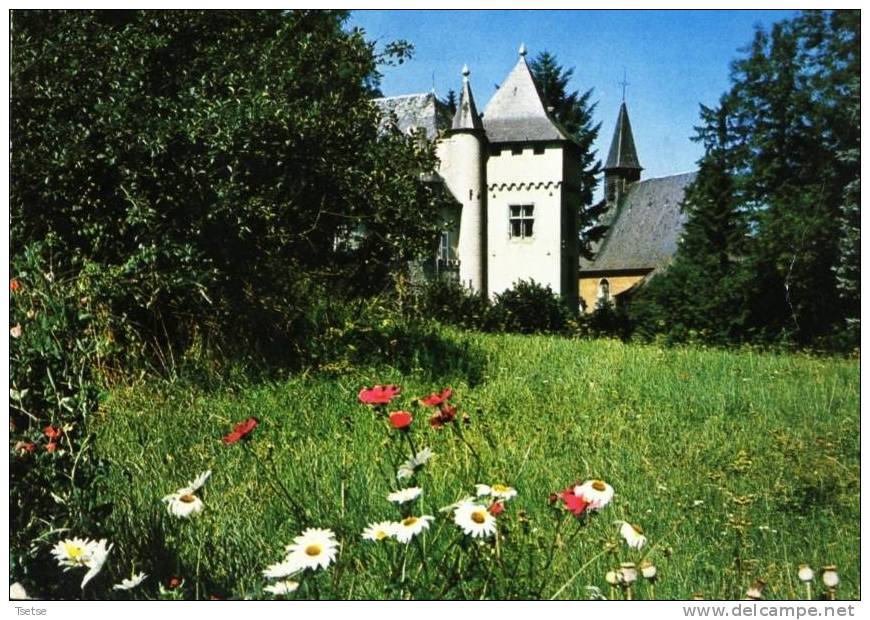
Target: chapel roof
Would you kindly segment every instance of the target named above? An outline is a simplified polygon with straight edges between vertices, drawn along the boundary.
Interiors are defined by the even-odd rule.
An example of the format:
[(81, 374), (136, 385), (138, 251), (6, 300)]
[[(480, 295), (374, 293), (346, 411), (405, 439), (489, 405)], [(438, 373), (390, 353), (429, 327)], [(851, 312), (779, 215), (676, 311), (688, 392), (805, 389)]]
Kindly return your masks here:
[(676, 252), (680, 234), (686, 221), (686, 216), (680, 208), (686, 189), (694, 180), (697, 173), (692, 172), (635, 182), (628, 186), (626, 194), (619, 203), (616, 214), (594, 259), (590, 261), (581, 258), (580, 268), (582, 277), (584, 271), (599, 271), (641, 269), (657, 269), (665, 266)]

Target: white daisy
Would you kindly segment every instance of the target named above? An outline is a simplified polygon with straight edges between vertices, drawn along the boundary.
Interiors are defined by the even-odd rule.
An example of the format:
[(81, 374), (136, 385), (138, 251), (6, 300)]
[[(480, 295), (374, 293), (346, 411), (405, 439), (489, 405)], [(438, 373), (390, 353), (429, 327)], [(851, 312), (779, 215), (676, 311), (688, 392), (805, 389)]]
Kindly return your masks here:
[(379, 541), (394, 537), (395, 533), (395, 523), (390, 521), (385, 521), (371, 524), (363, 531), (362, 536), (364, 540)]
[(171, 495), (164, 497), (162, 501), (167, 502), (167, 511), (172, 515), (181, 518), (189, 518), (201, 512), (204, 508), (204, 504), (200, 498), (191, 493), (180, 494), (179, 492)]
[(574, 488), (574, 494), (582, 497), (589, 505), (588, 509), (593, 510), (599, 510), (609, 504), (614, 495), (614, 489), (608, 484), (600, 480), (589, 480)]
[(195, 494), (205, 483), (211, 474), (211, 469), (200, 474), (200, 475), (186, 486), (169, 495), (165, 496), (162, 501), (167, 502), (167, 510), (172, 515), (181, 518), (189, 518), (201, 512), (204, 508), (204, 503)]
[(122, 582), (113, 586), (112, 590), (130, 590), (141, 584), (148, 576), (143, 572), (138, 573), (133, 573), (129, 579), (125, 578)]
[(295, 537), (293, 543), (286, 546), (287, 555), (283, 562), (269, 567), (262, 573), (267, 577), (280, 578), (307, 569), (325, 568), (334, 561), (337, 553), (338, 544), (332, 531), (328, 529), (308, 528), (299, 536)]
[(477, 537), (486, 538), (496, 532), (496, 518), (482, 505), (469, 502), (459, 506), (456, 510), (454, 520), (457, 525), (462, 528), (465, 534)]
[(418, 487), (411, 487), (409, 488), (401, 489), (392, 493), (388, 494), (387, 499), (392, 502), (400, 504), (412, 501), (420, 496), (422, 492), (422, 489)]
[(434, 455), (434, 454), (429, 447), (424, 448), (414, 455), (410, 457), (398, 468), (397, 479), (400, 480), (413, 476), (416, 470), (426, 464)]
[(89, 570), (85, 575), (81, 583), (81, 587), (83, 590), (87, 583), (97, 575), (101, 570), (106, 560), (109, 553), (113, 547), (113, 544), (107, 544), (107, 539), (100, 539), (91, 550), (88, 564)]
[(399, 542), (407, 544), (411, 539), (429, 527), (430, 522), (434, 520), (434, 516), (424, 515), (422, 516), (410, 516), (405, 518), (401, 521), (394, 523), (394, 535)]
[(16, 582), (10, 585), (9, 596), (9, 600), (31, 600), (26, 591), (24, 587), (20, 583)]
[(497, 483), (491, 486), (484, 484), (476, 484), (476, 492), (478, 497), (485, 496), (490, 496), (497, 499), (507, 500), (511, 499), (517, 495), (517, 491), (512, 487)]
[(616, 523), (621, 523), (620, 533), (629, 547), (634, 549), (639, 550), (645, 545), (647, 540), (640, 528), (629, 523), (624, 521)]
[(289, 594), (297, 590), (299, 586), (299, 583), (291, 580), (283, 580), (274, 583), (274, 584), (264, 587), (264, 591), (269, 592), (277, 596)]
[(59, 565), (65, 567), (65, 570), (75, 567), (88, 567), (92, 550), (98, 544), (90, 539), (75, 538), (63, 540), (57, 543), (51, 551)]

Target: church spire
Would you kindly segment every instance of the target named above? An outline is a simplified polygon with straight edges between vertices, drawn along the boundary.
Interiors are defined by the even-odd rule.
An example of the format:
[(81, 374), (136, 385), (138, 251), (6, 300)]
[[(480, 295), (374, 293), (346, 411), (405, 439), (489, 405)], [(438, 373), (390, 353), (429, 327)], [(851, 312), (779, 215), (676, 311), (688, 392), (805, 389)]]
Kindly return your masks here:
[(462, 69), (463, 79), (463, 88), (452, 123), (452, 130), (467, 129), (482, 130), (483, 128), (481, 120), (476, 108), (469, 80), (470, 71), (466, 64)]
[(604, 170), (619, 170), (624, 171), (635, 170), (639, 173), (642, 168), (639, 163), (626, 105), (623, 100), (620, 108), (617, 122)]
[(604, 167), (606, 200), (611, 204), (617, 204), (626, 192), (630, 184), (639, 181), (642, 169), (639, 163), (626, 105), (624, 100), (620, 107), (618, 118), (609, 153)]

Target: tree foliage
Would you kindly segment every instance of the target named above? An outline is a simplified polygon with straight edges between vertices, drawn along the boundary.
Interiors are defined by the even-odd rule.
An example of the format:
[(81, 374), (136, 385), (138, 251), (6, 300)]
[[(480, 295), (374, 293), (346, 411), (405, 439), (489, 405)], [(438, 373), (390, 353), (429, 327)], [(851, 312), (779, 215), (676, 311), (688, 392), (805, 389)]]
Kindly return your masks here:
[(151, 333), (196, 326), (230, 327), (244, 339), (267, 340), (285, 347), (280, 335), (291, 337), (310, 297), (327, 286), (332, 294), (370, 292), (384, 287), (390, 271), (429, 249), (437, 232), (426, 216), (433, 193), (420, 179), (436, 163), (431, 149), (396, 131), (379, 131), (378, 113), (370, 100), (379, 61), (406, 58), (412, 48), (401, 41), (378, 56), (361, 31), (344, 29), (346, 13), (329, 11), (27, 11), (12, 13), (10, 133), (12, 142), (10, 199), (12, 248), (52, 237), (57, 269), (74, 272), (96, 266), (109, 310)]
[(545, 104), (554, 118), (574, 139), (578, 145), (580, 173), (578, 221), (581, 232), (580, 253), (590, 259), (590, 246), (602, 237), (606, 229), (596, 225), (605, 210), (605, 205), (592, 205), (593, 195), (601, 169), (601, 164), (597, 159), (597, 152), (592, 147), (598, 135), (601, 125), (592, 121), (597, 102), (591, 102), (593, 88), (581, 94), (577, 91), (569, 91), (568, 84), (574, 74), (574, 68), (565, 69), (558, 62), (556, 56), (547, 51), (541, 51), (528, 65), (535, 79)]
[[(685, 206), (689, 221), (672, 269), (645, 292), (637, 309), (638, 317), (678, 316), (679, 329), (699, 330), (716, 340), (786, 340), (803, 345), (823, 343), (843, 328), (847, 319), (858, 317), (858, 208), (860, 128), (856, 121), (860, 96), (860, 14), (856, 11), (811, 11), (774, 25), (769, 32), (758, 30), (744, 57), (732, 63), (731, 87), (715, 108), (703, 108), (696, 138), (706, 147), (695, 184), (688, 191)], [(659, 330), (674, 333), (673, 325), (659, 325)]]

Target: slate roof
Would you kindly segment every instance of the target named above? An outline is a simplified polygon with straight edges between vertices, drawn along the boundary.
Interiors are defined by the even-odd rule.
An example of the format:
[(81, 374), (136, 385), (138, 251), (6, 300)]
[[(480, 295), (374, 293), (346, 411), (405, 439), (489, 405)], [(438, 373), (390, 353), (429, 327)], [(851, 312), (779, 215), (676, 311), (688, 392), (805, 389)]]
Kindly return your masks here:
[(679, 209), (687, 187), (696, 177), (696, 171), (671, 176), (640, 181), (630, 185), (625, 196), (617, 207), (617, 212), (593, 261), (581, 260), (580, 268), (582, 277), (584, 271), (598, 271), (640, 269), (655, 269), (665, 266), (676, 252), (679, 236), (685, 223), (686, 216)]
[(382, 125), (385, 125), (391, 112), (397, 116), (397, 126), (400, 131), (407, 133), (411, 130), (421, 128), (425, 130), (426, 138), (435, 139), (440, 131), (450, 127), (450, 112), (437, 98), (433, 93), (416, 94), (373, 99), (375, 105), (379, 108), (382, 118)]
[(539, 92), (523, 54), (521, 54), (518, 62), (486, 106), (483, 116), (483, 125), (490, 143), (508, 142), (572, 141), (571, 137), (547, 114)]
[(604, 170), (617, 169), (633, 169), (642, 170), (638, 158), (625, 102), (623, 102), (620, 108), (617, 122)]

